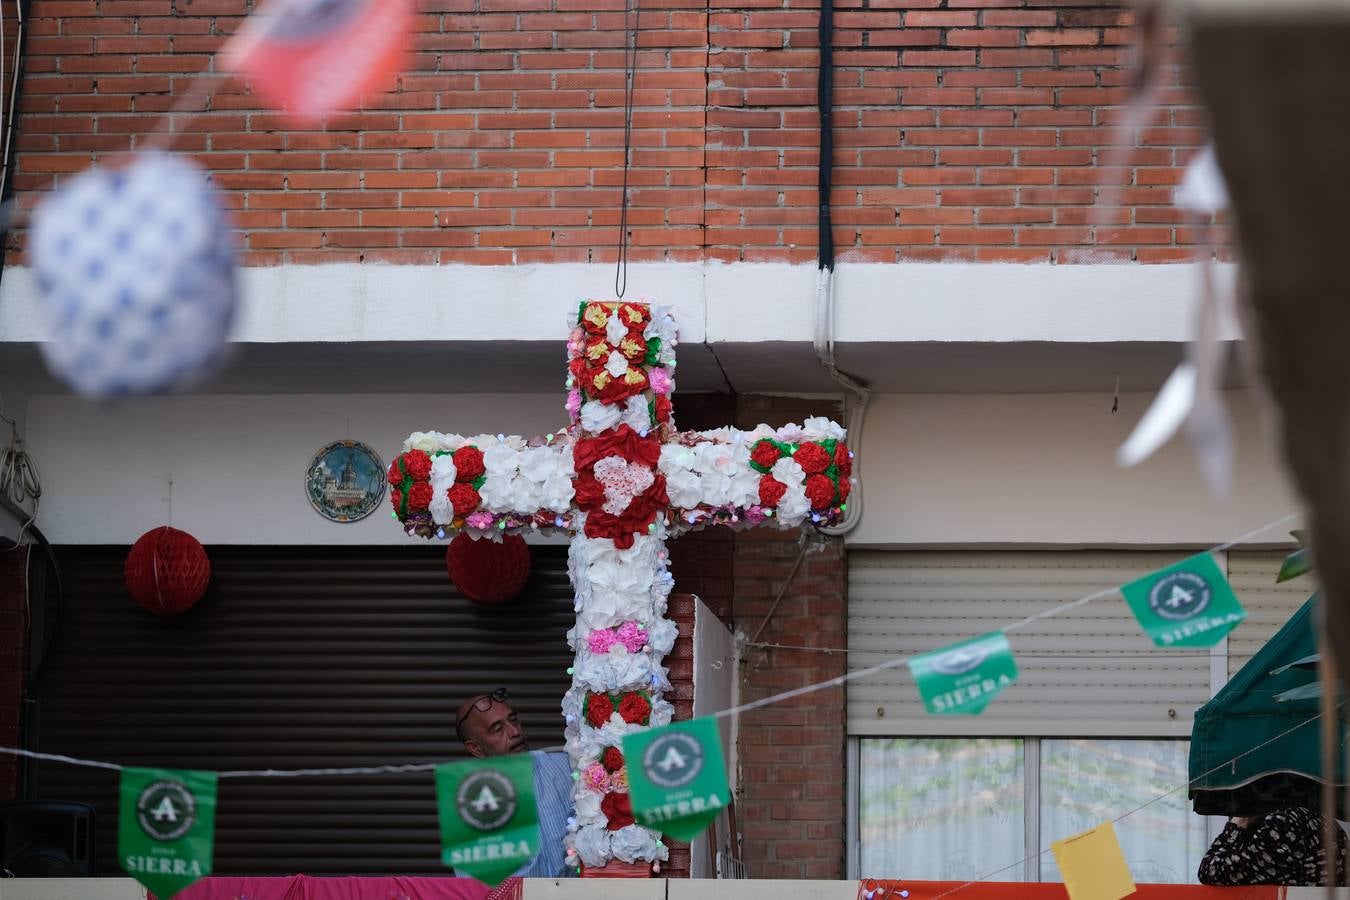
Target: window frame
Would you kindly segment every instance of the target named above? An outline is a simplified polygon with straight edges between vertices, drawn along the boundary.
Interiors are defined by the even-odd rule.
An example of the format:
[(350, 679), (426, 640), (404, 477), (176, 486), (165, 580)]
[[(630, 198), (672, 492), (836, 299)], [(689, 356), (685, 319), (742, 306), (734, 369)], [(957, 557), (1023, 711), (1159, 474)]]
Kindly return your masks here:
[[(1024, 871), (1029, 876), (1022, 880), (1027, 883), (1045, 883), (1041, 877), (1041, 856), (1049, 852), (1049, 844), (1041, 839), (1041, 779), (1042, 745), (1044, 741), (1060, 741), (1073, 739), (1058, 735), (1010, 738), (1006, 735), (973, 736), (964, 735), (936, 738), (932, 735), (849, 735), (846, 751), (847, 785), (845, 795), (847, 826), (846, 879), (855, 880), (862, 878), (861, 865), (860, 813), (861, 740), (932, 740), (937, 739), (966, 740), (991, 739), (1020, 741), (1022, 745), (1024, 798)], [(1206, 835), (1210, 843), (1221, 832), (1226, 820), (1222, 817), (1206, 816)], [(1152, 737), (1126, 735), (1112, 740), (1139, 741), (1165, 741), (1180, 742), (1188, 739), (1165, 735)], [(1082, 736), (1084, 740), (1097, 740), (1099, 736)]]

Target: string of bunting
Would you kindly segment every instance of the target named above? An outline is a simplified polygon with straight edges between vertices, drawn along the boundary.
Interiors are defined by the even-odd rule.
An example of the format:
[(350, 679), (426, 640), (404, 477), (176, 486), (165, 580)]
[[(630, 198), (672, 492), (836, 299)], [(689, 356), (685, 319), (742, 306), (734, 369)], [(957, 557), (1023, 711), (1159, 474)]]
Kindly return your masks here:
[[(610, 823), (640, 823), (682, 841), (700, 834), (731, 799), (717, 721), (908, 664), (926, 707), (933, 714), (977, 714), (1017, 679), (1018, 669), (1005, 633), (1121, 592), (1146, 635), (1160, 648), (1212, 646), (1247, 617), (1212, 555), (1293, 521), (1291, 514), (1117, 588), (1104, 589), (1052, 607), (993, 632), (915, 657), (898, 657), (824, 681), (789, 690), (693, 720), (629, 734), (579, 777), (603, 800)], [(499, 883), (539, 852), (539, 832), (533, 785), (533, 759), (523, 754), (459, 762), (286, 770), (268, 769), (212, 772), (119, 766), (109, 762), (0, 746), (0, 753), (121, 772), (118, 858), (125, 870), (157, 895), (166, 898), (211, 872), (217, 787), (220, 779), (391, 774), (434, 772), (445, 865), (490, 884)], [(1052, 846), (1064, 872), (1081, 870), (1074, 860), (1091, 858), (1091, 871), (1111, 872), (1119, 846), (1110, 825), (1188, 786), (1188, 782), (1101, 826)], [(1077, 900), (1123, 886), (1123, 880), (1102, 876), (1072, 896)], [(1259, 746), (1266, 745), (1319, 718), (1315, 716)], [(1260, 746), (1221, 764), (1229, 765)]]

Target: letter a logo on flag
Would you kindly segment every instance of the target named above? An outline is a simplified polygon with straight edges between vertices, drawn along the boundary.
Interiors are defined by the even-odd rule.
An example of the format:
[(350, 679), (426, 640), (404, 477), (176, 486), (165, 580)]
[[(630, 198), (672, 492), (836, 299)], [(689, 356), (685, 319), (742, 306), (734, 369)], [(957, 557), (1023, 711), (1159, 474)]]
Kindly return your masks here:
[(381, 89), (388, 77), (400, 69), (407, 47), (413, 7), (412, 0), (271, 0), (249, 17), (224, 49), (225, 67), (250, 79), (264, 101), (303, 122), (358, 107), (362, 94)]
[(660, 728), (630, 733), (623, 737), (623, 753), (627, 761), (632, 811), (639, 822), (679, 840), (687, 841), (703, 832), (729, 802), (730, 794), (717, 720), (709, 716)]
[(528, 753), (437, 765), (434, 772), (442, 843), (442, 861), (457, 872), (495, 886), (531, 860), (540, 851), (540, 836), (534, 788), (534, 757)]
[(1156, 645), (1163, 647), (1211, 647), (1245, 620), (1247, 615), (1213, 557), (1208, 553), (1202, 553), (1122, 586), (1121, 591), (1143, 630)]
[(123, 869), (158, 897), (167, 898), (212, 872), (217, 775), (213, 772), (128, 768), (121, 771), (118, 840), (118, 861)]

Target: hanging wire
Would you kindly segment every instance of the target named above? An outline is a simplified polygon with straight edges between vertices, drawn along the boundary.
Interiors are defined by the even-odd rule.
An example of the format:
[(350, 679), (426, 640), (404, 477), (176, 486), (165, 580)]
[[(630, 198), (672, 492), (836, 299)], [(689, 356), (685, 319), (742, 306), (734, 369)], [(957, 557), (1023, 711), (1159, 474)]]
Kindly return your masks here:
[(32, 513), (23, 524), (11, 545), (0, 552), (7, 552), (20, 546), (26, 533), (36, 520), (40, 503), (41, 485), (37, 467), (24, 448), (23, 440), (18, 434), (16, 421), (0, 410), (0, 419), (11, 427), (10, 441), (0, 454), (0, 498), (20, 509), (31, 499), (33, 506)]
[(628, 188), (631, 154), (635, 77), (637, 54), (637, 40), (640, 16), (640, 0), (627, 0), (625, 12), (626, 41), (625, 48), (624, 150), (621, 203), (615, 279), (615, 290), (617, 298), (623, 298), (626, 289), (628, 241), (627, 225), (629, 201)]

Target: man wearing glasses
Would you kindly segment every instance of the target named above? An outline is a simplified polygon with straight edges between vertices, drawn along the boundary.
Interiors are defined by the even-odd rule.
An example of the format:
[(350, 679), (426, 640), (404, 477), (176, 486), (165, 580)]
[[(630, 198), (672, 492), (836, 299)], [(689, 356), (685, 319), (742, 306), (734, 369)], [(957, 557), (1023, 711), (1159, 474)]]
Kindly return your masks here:
[[(565, 752), (534, 752), (534, 788), (539, 817), (540, 849), (539, 855), (513, 874), (520, 877), (556, 878), (574, 876), (574, 871), (566, 865), (564, 842), (568, 819), (573, 815), (571, 763)], [(477, 758), (528, 752), (528, 739), (505, 689), (501, 688), (491, 693), (478, 695), (467, 700), (459, 707), (455, 723), (456, 734), (469, 753)]]

